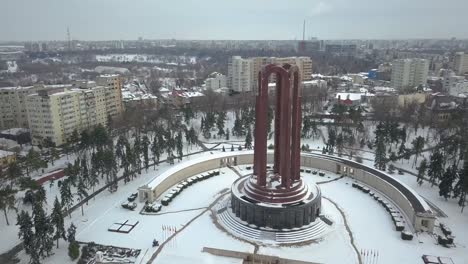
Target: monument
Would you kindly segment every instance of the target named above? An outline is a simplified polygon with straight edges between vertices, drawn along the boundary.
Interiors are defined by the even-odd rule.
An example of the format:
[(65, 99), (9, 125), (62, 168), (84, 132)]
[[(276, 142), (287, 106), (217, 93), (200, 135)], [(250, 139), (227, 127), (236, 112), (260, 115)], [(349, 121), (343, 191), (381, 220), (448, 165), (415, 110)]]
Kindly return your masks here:
[[(301, 84), (299, 67), (286, 64), (282, 66), (271, 64), (262, 68), (259, 73), (258, 90), (256, 96), (256, 112), (253, 174), (241, 178), (235, 181), (231, 188), (231, 209), (233, 214), (242, 221), (261, 229), (265, 228), (281, 230), (282, 229), (299, 228), (314, 222), (321, 209), (321, 194), (318, 186), (307, 184), (302, 180), (300, 173), (300, 143), (302, 118), (301, 109)], [(276, 84), (276, 95), (274, 149), (272, 167), (267, 165), (268, 160), (267, 149), (268, 95), (268, 82), (272, 74), (275, 74)]]

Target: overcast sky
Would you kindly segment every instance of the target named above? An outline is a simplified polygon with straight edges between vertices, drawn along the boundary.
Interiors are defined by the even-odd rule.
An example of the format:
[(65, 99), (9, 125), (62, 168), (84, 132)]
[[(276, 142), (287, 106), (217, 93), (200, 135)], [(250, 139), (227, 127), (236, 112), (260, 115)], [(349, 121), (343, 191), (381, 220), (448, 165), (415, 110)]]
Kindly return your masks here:
[(424, 38), (468, 38), (468, 0), (274, 0), (93, 0), (0, 0), (1, 13), (0, 40), (65, 40), (68, 25), (73, 39), (85, 40), (136, 39), (140, 36), (147, 39), (298, 39), (302, 38), (302, 23), (305, 18), (307, 22), (306, 37), (317, 37), (321, 39), (381, 39)]

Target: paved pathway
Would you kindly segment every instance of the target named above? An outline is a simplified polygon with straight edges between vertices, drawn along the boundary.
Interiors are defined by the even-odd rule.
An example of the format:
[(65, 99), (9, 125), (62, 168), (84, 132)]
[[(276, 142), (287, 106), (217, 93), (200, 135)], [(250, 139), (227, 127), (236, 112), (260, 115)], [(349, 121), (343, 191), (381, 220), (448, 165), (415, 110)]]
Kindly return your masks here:
[(211, 210), (212, 207), (216, 205), (219, 200), (229, 193), (229, 191), (226, 191), (217, 198), (204, 210), (192, 219), (187, 223), (180, 229), (178, 230), (166, 239), (158, 248), (147, 262), (147, 264), (152, 264), (163, 249), (172, 239), (186, 228), (197, 219), (207, 212), (207, 211)]
[(363, 263), (360, 252), (359, 251), (355, 243), (355, 242), (352, 231), (351, 230), (347, 221), (347, 220), (346, 216), (344, 212), (339, 206), (339, 205), (330, 199), (324, 196), (322, 196), (322, 198), (327, 200), (333, 204), (338, 210), (342, 216), (344, 223), (346, 229), (349, 235), (351, 244), (354, 249), (358, 259), (358, 263), (360, 264), (364, 264)]

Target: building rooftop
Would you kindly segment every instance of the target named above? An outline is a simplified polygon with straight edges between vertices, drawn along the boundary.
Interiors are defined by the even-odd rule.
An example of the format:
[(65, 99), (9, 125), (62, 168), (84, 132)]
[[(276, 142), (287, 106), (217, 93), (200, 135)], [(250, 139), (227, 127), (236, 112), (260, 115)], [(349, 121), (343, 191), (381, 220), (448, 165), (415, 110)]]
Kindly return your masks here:
[(4, 158), (10, 156), (16, 155), (15, 152), (0, 150), (0, 158)]

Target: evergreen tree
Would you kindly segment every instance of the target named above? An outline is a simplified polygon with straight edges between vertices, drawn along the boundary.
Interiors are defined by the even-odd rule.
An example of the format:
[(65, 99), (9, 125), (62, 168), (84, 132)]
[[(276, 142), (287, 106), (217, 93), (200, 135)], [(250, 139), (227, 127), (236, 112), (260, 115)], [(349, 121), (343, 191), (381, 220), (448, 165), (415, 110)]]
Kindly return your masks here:
[(133, 148), (134, 153), (136, 161), (137, 166), (138, 174), (141, 174), (141, 167), (142, 162), (141, 157), (142, 150), (141, 141), (139, 136), (136, 136)]
[[(87, 187), (85, 185), (82, 177), (80, 177), (78, 182), (77, 189), (77, 194), (79, 198), (80, 201), (82, 201), (87, 197), (88, 197)], [(83, 204), (81, 204), (81, 209), (82, 215), (84, 215)]]
[(59, 248), (59, 239), (61, 238), (66, 239), (64, 224), (64, 218), (62, 210), (62, 207), (57, 197), (56, 196), (54, 203), (53, 209), (51, 215), (51, 222), (55, 229), (55, 232), (53, 238), (56, 240), (57, 244), (57, 248)]
[(429, 181), (431, 182), (431, 186), (435, 185), (438, 182), (442, 175), (444, 169), (443, 166), (442, 160), (443, 158), (441, 153), (437, 151), (436, 151), (431, 155), (428, 170)]
[(333, 129), (328, 129), (328, 136), (327, 147), (327, 151), (330, 153), (332, 153), (334, 148), (336, 144), (336, 131)]
[(9, 164), (6, 172), (6, 176), (10, 183), (11, 188), (13, 185), (23, 174), (22, 170), (18, 163), (15, 161), (14, 161)]
[(47, 166), (46, 162), (41, 159), (41, 154), (33, 149), (34, 148), (31, 148), (26, 156), (25, 163), (26, 173), (29, 177), (30, 173), (30, 172), (35, 171), (39, 169)]
[(466, 198), (468, 191), (468, 149), (466, 149), (464, 157), (465, 157), (464, 162), (463, 170), (459, 173), (459, 178), (454, 188), (454, 198), (459, 198), (458, 203), (461, 208), (461, 212), (463, 213), (464, 208), (466, 204)]
[(58, 152), (56, 148), (55, 147), (51, 147), (50, 152), (50, 160), (52, 165), (54, 165), (55, 160), (59, 159), (59, 157), (60, 157)]
[(223, 144), (222, 151), (225, 152), (226, 151), (224, 146)]
[(94, 194), (95, 187), (99, 182), (98, 174), (97, 173), (97, 169), (93, 167), (89, 170), (89, 179), (88, 183), (90, 187), (92, 187), (93, 192)]
[(15, 224), (19, 226), (19, 231), (18, 236), (22, 241), (25, 251), (30, 257), (30, 263), (38, 264), (40, 263), (39, 248), (36, 242), (36, 236), (33, 231), (33, 224), (32, 219), (28, 212), (24, 211), (21, 211), (17, 218), (17, 224)]
[(336, 139), (336, 145), (338, 153), (340, 154), (343, 152), (344, 144), (344, 140), (343, 135), (341, 132)]
[(72, 222), (67, 230), (67, 239), (70, 243), (76, 241), (75, 239), (76, 231), (76, 227)]
[(4, 213), (5, 218), (7, 225), (10, 225), (7, 213), (9, 209), (14, 209), (16, 210), (15, 204), (16, 198), (15, 200), (15, 195), (17, 191), (8, 186), (0, 188), (0, 209), (2, 209)]
[(218, 129), (218, 133), (216, 133), (220, 136), (223, 136), (225, 133), (224, 129), (224, 125), (226, 117), (226, 113), (224, 112), (220, 112), (216, 121), (216, 124)]
[(234, 151), (234, 147), (235, 146), (231, 145), (231, 151)]
[(63, 180), (61, 185), (60, 187), (60, 191), (61, 201), (62, 205), (66, 208), (69, 214), (70, 219), (71, 217), (70, 207), (71, 207), (73, 203), (73, 195), (71, 191), (71, 184), (69, 179), (68, 178), (64, 180)]
[(425, 143), (425, 139), (423, 137), (419, 136), (417, 138), (412, 141), (413, 150), (415, 154), (415, 157), (414, 164), (417, 164), (417, 160), (423, 149)]
[(405, 143), (403, 142), (402, 141), (399, 147), (398, 154), (400, 157), (405, 155), (406, 151)]
[(183, 133), (179, 132), (176, 137), (176, 146), (178, 158), (180, 160), (182, 160), (183, 156), (183, 149), (182, 134)]
[(424, 158), (421, 162), (418, 168), (417, 183), (420, 185), (422, 185), (427, 169), (427, 160)]
[(451, 197), (451, 196), (453, 189), (453, 184), (457, 176), (457, 169), (455, 165), (448, 167), (447, 169), (445, 173), (444, 173), (439, 185), (439, 196), (443, 196), (446, 200)]
[(378, 138), (377, 141), (376, 145), (377, 143), (375, 154), (374, 166), (380, 170), (385, 170), (386, 168), (387, 159), (386, 158), (386, 149), (385, 144), (383, 138)]
[(144, 165), (146, 172), (148, 171), (149, 163), (149, 147), (150, 143), (149, 138), (145, 135), (142, 140), (142, 149), (143, 155)]
[(377, 169), (384, 170), (386, 169), (387, 158), (386, 157), (386, 146), (385, 144), (387, 131), (388, 125), (384, 125), (381, 121), (377, 126), (375, 132), (375, 141), (376, 147), (375, 154), (374, 165)]
[(226, 131), (225, 135), (226, 133), (226, 141), (229, 141), (230, 139), (230, 131), (227, 127)]
[(35, 235), (38, 249), (39, 256), (43, 258), (51, 255), (54, 242), (53, 233), (54, 235), (54, 229), (51, 223), (50, 219), (46, 214), (43, 208), (43, 204), (39, 202), (35, 202), (33, 205), (33, 219)]
[(40, 184), (37, 188), (36, 192), (34, 194), (34, 198), (36, 202), (41, 203), (46, 203), (46, 193), (45, 188), (41, 185)]
[(252, 135), (250, 127), (247, 129), (247, 133), (245, 141), (245, 148), (247, 149), (251, 149), (252, 147)]
[(156, 166), (159, 162), (160, 155), (160, 151), (158, 147), (158, 141), (156, 137), (155, 137), (153, 141), (151, 146), (151, 150), (153, 157), (152, 157), (154, 165), (154, 169), (156, 169)]
[(79, 245), (76, 241), (75, 239), (76, 231), (76, 227), (72, 222), (71, 224), (67, 230), (67, 238), (69, 242), (68, 250), (68, 254), (72, 260), (75, 260), (79, 255)]
[(80, 134), (80, 149), (83, 150), (87, 150), (90, 146), (92, 141), (90, 135), (87, 130), (82, 130)]
[(85, 154), (81, 160), (80, 173), (80, 175), (83, 181), (86, 186), (89, 186), (90, 178), (88, 166), (88, 162), (87, 157)]

